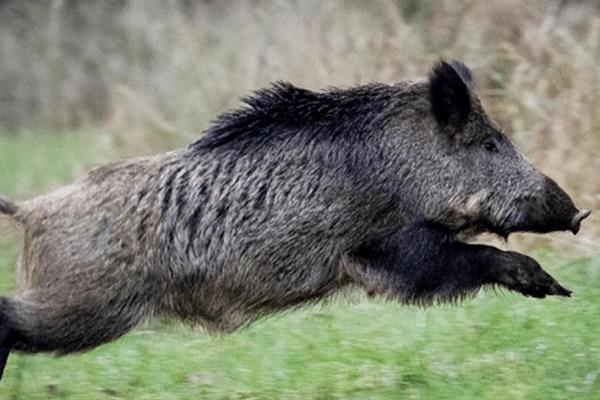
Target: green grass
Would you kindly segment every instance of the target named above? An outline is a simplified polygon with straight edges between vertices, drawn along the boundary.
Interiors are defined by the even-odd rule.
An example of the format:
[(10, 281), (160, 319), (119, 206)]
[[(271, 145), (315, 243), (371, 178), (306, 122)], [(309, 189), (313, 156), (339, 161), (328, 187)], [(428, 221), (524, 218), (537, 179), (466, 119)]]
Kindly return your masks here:
[[(558, 257), (550, 251), (538, 251), (535, 255), (562, 282), (575, 292), (574, 298), (536, 300), (509, 293), (486, 292), (460, 305), (422, 309), (363, 299), (352, 302), (339, 300), (320, 307), (310, 307), (263, 320), (242, 331), (223, 337), (215, 337), (178, 326), (149, 326), (140, 328), (120, 340), (84, 354), (57, 358), (46, 355), (26, 356), (12, 354), (0, 388), (0, 399), (334, 399), (600, 399), (600, 285), (600, 259)], [(71, 178), (82, 167), (105, 157), (99, 149), (106, 149), (101, 139), (83, 136), (0, 137), (0, 191), (18, 196), (46, 189)], [(19, 245), (18, 235), (9, 235), (0, 244), (0, 291), (7, 294), (13, 285), (15, 264)]]
[(93, 163), (108, 157), (108, 137), (100, 135), (94, 136), (82, 134), (31, 134), (12, 136), (0, 134), (0, 194), (15, 194), (19, 196), (24, 196), (54, 188), (76, 176)]

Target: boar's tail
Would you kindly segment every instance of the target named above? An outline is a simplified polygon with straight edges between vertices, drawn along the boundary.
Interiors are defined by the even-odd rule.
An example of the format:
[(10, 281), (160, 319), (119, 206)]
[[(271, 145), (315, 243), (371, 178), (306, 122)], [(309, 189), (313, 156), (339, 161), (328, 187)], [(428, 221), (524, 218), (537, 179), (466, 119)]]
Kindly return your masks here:
[(19, 208), (17, 204), (5, 198), (1, 197), (0, 198), (0, 214), (4, 214), (7, 215), (20, 222), (20, 220), (17, 215)]

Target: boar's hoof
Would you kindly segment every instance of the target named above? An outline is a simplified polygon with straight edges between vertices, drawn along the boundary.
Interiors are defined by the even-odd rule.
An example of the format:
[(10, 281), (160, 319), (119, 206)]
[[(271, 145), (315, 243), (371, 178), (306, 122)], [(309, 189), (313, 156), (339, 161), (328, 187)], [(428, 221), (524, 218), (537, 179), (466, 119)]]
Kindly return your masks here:
[(570, 229), (573, 234), (577, 234), (580, 228), (581, 222), (591, 214), (591, 210), (581, 210), (574, 216), (571, 222), (571, 226)]
[(514, 264), (502, 273), (500, 279), (500, 283), (511, 290), (519, 292), (523, 295), (538, 298), (544, 298), (548, 295), (553, 295), (570, 297), (572, 292), (559, 284), (554, 278), (541, 268), (541, 266), (532, 258), (516, 253), (512, 253), (517, 259), (513, 260)]
[(527, 284), (519, 290), (523, 295), (538, 298), (544, 298), (548, 295), (552, 295), (570, 297), (572, 292), (562, 286), (548, 274), (544, 273), (546, 276), (540, 275), (534, 277), (532, 281)]
[(518, 287), (515, 289), (524, 295), (539, 298), (544, 298), (548, 295), (552, 295), (570, 297), (572, 292), (559, 284), (554, 278), (541, 269), (540, 271), (526, 280), (519, 283)]

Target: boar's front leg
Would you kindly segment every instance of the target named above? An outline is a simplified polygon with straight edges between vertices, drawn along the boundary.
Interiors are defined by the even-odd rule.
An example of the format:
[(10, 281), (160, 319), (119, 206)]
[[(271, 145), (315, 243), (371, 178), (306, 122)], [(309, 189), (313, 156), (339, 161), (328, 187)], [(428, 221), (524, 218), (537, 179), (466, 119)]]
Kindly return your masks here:
[(493, 250), (497, 253), (490, 256), (490, 268), (489, 283), (503, 286), (511, 290), (519, 292), (524, 295), (539, 298), (543, 298), (547, 295), (554, 295), (570, 297), (572, 292), (562, 286), (549, 274), (532, 258), (519, 253), (507, 251), (501, 251), (489, 246), (479, 246)]
[(446, 233), (424, 224), (419, 224), (400, 231), (384, 240), (366, 244), (351, 254), (345, 263), (346, 271), (352, 280), (364, 288), (370, 294), (385, 295), (407, 303), (430, 304), (439, 301), (450, 301), (462, 298), (476, 292), (482, 285), (499, 285), (528, 296), (542, 298), (548, 295), (569, 296), (571, 292), (561, 286), (558, 282), (542, 269), (534, 259), (516, 252), (502, 251), (491, 246), (466, 244), (458, 241)]

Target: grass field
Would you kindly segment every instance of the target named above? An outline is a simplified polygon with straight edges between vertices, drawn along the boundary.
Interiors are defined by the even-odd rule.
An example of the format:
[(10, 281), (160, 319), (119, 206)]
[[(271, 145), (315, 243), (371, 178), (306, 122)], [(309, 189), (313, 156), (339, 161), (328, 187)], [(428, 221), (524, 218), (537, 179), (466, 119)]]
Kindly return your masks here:
[[(460, 305), (421, 309), (357, 297), (352, 303), (338, 298), (322, 306), (306, 308), (261, 321), (244, 330), (225, 337), (215, 337), (179, 326), (144, 326), (118, 341), (85, 354), (65, 357), (12, 355), (0, 388), (0, 399), (333, 399), (600, 399), (600, 285), (600, 259), (555, 253), (548, 249), (532, 252), (561, 282), (574, 291), (574, 298), (536, 300), (509, 293), (488, 291)], [(108, 147), (102, 137), (76, 135), (0, 136), (0, 192), (20, 198), (54, 187), (80, 173), (84, 167), (107, 158)], [(14, 283), (14, 269), (20, 241), (18, 230), (0, 223), (0, 291), (8, 294)]]

